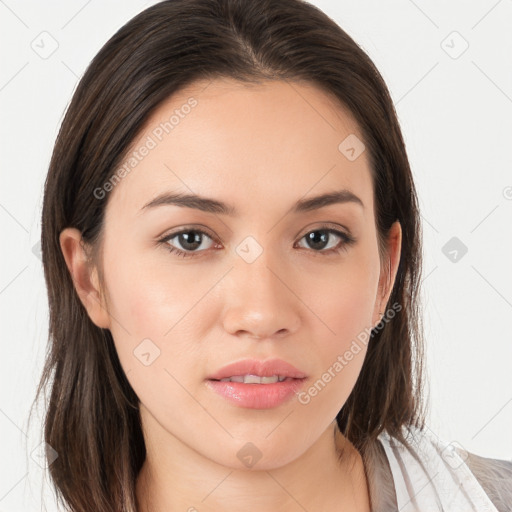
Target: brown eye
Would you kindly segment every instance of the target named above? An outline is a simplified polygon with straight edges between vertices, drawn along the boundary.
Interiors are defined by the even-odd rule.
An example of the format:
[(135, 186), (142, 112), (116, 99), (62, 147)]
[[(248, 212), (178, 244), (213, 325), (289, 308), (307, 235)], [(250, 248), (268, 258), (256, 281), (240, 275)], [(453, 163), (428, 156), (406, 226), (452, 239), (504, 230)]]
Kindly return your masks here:
[[(189, 229), (168, 235), (160, 241), (166, 245), (169, 251), (183, 257), (191, 256), (195, 253), (198, 253), (210, 248), (213, 243), (204, 247), (205, 237), (213, 242), (212, 238), (208, 234), (203, 231), (194, 229)], [(176, 240), (172, 244), (168, 243), (172, 240)], [(201, 250), (197, 250), (197, 248), (203, 246)]]
[(350, 236), (340, 231), (329, 228), (319, 228), (309, 232), (301, 238), (307, 241), (306, 242), (309, 248), (313, 249), (314, 252), (321, 252), (326, 253), (337, 252), (341, 249), (347, 250), (347, 246), (355, 242), (355, 240)]

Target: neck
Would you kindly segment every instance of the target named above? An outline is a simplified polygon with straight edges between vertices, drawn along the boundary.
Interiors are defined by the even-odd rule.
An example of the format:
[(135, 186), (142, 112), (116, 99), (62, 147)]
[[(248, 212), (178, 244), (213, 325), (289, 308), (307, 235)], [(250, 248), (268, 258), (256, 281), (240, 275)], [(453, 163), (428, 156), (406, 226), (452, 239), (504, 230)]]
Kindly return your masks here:
[[(366, 511), (370, 510), (368, 490), (362, 459), (356, 449), (339, 431), (334, 420), (317, 440), (299, 457), (284, 465), (277, 464), (269, 469), (257, 469), (257, 464), (251, 469), (238, 469), (219, 464), (199, 453), (159, 426), (144, 430), (152, 433), (146, 441), (146, 459), (137, 479), (136, 488), (137, 501), (141, 512), (157, 512), (175, 510), (198, 512), (218, 511), (229, 512), (243, 510), (249, 512), (260, 512), (264, 510), (287, 512), (309, 510), (332, 510), (336, 509)], [(152, 421), (140, 410), (146, 421)]]

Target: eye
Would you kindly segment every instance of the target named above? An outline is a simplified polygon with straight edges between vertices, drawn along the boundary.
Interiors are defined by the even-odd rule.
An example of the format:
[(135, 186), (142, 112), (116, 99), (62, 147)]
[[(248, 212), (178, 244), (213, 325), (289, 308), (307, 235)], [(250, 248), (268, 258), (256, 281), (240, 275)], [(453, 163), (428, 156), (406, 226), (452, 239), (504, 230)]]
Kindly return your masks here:
[[(206, 249), (210, 248), (213, 244), (213, 240), (206, 232), (196, 229), (188, 229), (168, 235), (159, 241), (164, 244), (165, 244), (170, 253), (176, 253), (177, 256), (185, 257), (191, 256), (198, 252), (202, 252)], [(204, 237), (207, 237), (212, 243), (204, 248)], [(176, 240), (173, 244), (169, 244), (170, 241), (176, 239)], [(176, 244), (180, 244), (181, 249), (175, 245)], [(202, 250), (196, 250), (201, 246)]]
[[(309, 232), (301, 238), (306, 240), (307, 244), (316, 252), (325, 253), (337, 253), (341, 250), (347, 250), (349, 246), (355, 242), (355, 239), (342, 231), (324, 226), (323, 226)], [(333, 236), (338, 239), (337, 244), (335, 239), (331, 244), (329, 238), (332, 241)]]

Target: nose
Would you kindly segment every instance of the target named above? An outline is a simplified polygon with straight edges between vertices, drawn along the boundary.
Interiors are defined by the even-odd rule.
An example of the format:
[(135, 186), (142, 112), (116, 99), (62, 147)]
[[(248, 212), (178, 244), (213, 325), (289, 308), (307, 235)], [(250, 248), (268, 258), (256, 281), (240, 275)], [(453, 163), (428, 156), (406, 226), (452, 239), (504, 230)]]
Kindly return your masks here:
[(235, 267), (226, 275), (223, 291), (224, 297), (223, 323), (225, 331), (233, 335), (260, 338), (279, 338), (296, 332), (299, 328), (301, 320), (301, 313), (300, 309), (303, 304), (296, 294), (289, 272), (283, 271), (280, 266), (275, 263), (270, 263), (265, 252), (255, 261), (250, 263), (240, 260), (235, 262)]

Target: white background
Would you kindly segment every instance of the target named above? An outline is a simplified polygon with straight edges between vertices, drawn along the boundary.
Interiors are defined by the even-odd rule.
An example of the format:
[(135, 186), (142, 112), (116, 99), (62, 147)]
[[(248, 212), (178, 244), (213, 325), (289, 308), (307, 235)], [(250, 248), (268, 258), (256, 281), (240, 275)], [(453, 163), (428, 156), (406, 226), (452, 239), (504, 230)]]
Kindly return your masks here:
[[(373, 59), (390, 88), (402, 128), (418, 191), (423, 220), (425, 265), (423, 286), (430, 402), (429, 428), (445, 441), (455, 441), (470, 451), (488, 457), (512, 459), (512, 171), (510, 150), (512, 139), (512, 1), (376, 1), (317, 0), (313, 2), (345, 29)], [(1, 65), (0, 69), (1, 147), (0, 229), (1, 235), (0, 298), (1, 329), (0, 444), (0, 511), (41, 511), (42, 470), (29, 454), (41, 442), (37, 415), (29, 431), (26, 419), (42, 366), (47, 340), (47, 302), (41, 262), (37, 255), (43, 185), (57, 131), (78, 80), (92, 58), (116, 30), (151, 3), (133, 0), (122, 2), (86, 0), (45, 2), (0, 0)], [(32, 48), (44, 30), (59, 44), (55, 52), (44, 60)], [(442, 252), (443, 246), (455, 235), (469, 250), (455, 263)], [(45, 486), (47, 510), (57, 510)], [(467, 41), (468, 49), (458, 56)]]

